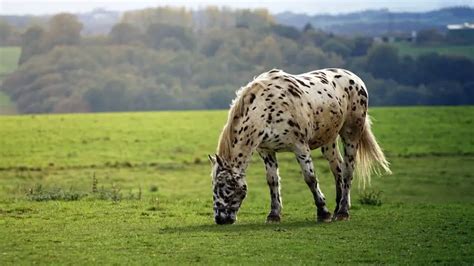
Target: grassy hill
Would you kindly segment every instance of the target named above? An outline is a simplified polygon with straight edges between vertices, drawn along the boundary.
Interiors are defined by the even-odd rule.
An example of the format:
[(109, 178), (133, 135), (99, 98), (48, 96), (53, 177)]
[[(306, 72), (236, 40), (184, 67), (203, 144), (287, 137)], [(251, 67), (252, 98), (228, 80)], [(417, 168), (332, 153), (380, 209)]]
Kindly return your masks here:
[(19, 57), (21, 53), (21, 48), (19, 47), (0, 47), (0, 81), (6, 75), (10, 73), (16, 69), (18, 62)]
[[(269, 207), (269, 195), (261, 160), (255, 155), (247, 173), (249, 193), (240, 212), (237, 224), (230, 226), (218, 226), (213, 224), (210, 170), (207, 155), (215, 150), (218, 134), (226, 119), (225, 111), (6, 116), (0, 117), (0, 233), (0, 264), (30, 263), (53, 264), (75, 263), (82, 264), (155, 264), (159, 263), (188, 264), (194, 263), (255, 264), (375, 263), (418, 264), (438, 263), (473, 264), (474, 210), (474, 172), (473, 107), (437, 108), (375, 108), (371, 110), (374, 120), (374, 131), (392, 164), (393, 175), (373, 178), (370, 191), (381, 192), (382, 206), (363, 205), (358, 200), (365, 197), (361, 189), (354, 188), (351, 221), (320, 224), (314, 222), (314, 208), (310, 194), (292, 154), (279, 154), (284, 210), (281, 224), (264, 224)], [(330, 208), (334, 207), (334, 180), (318, 150), (313, 152), (317, 171)]]
[(423, 54), (432, 53), (436, 53), (444, 55), (464, 56), (474, 60), (474, 45), (445, 45), (423, 46), (418, 46), (410, 43), (404, 42), (400, 42), (392, 44), (397, 47), (401, 55), (408, 55), (413, 57), (417, 57)]
[[(0, 47), (0, 83), (6, 75), (12, 72), (17, 68), (18, 60), (20, 56), (21, 52), (21, 47)], [(0, 91), (0, 114), (11, 114), (16, 113), (14, 104), (10, 100), (8, 96), (4, 93)]]

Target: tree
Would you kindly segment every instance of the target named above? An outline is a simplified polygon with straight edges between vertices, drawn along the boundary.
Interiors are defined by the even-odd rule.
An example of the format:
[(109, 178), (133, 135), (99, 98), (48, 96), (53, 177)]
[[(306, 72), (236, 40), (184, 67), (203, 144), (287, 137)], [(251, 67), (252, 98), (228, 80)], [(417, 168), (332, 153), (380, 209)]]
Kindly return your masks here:
[(283, 60), (281, 51), (279, 46), (277, 40), (271, 36), (266, 36), (263, 40), (259, 42), (255, 45), (254, 50), (255, 55), (254, 56), (255, 62), (260, 64), (268, 69), (281, 67)]
[(93, 111), (120, 111), (127, 110), (128, 107), (127, 102), (128, 102), (127, 95), (127, 87), (122, 80), (113, 79), (106, 82), (103, 88), (94, 88), (90, 89), (84, 94), (84, 98)]
[(81, 38), (80, 33), (83, 27), (83, 25), (78, 21), (77, 17), (71, 14), (66, 13), (62, 13), (52, 17), (49, 22), (48, 40), (51, 48), (57, 45), (76, 45), (80, 43)]
[(236, 22), (236, 26), (245, 28), (254, 29), (260, 29), (268, 27), (274, 23), (273, 19), (267, 9), (263, 9), (258, 9), (252, 10), (248, 9), (244, 9), (238, 12), (237, 13)]
[(363, 56), (367, 54), (368, 49), (372, 46), (373, 42), (372, 38), (368, 37), (356, 37), (353, 41), (353, 48), (351, 54), (353, 56)]
[(314, 31), (314, 28), (311, 23), (308, 22), (303, 28), (303, 32), (305, 33), (309, 31)]
[(418, 32), (416, 41), (420, 44), (433, 44), (442, 42), (444, 40), (444, 36), (435, 29), (426, 29)]
[(127, 23), (119, 23), (115, 25), (114, 25), (109, 34), (109, 38), (111, 43), (120, 45), (137, 43), (141, 41), (142, 37), (138, 28), (135, 27), (131, 24)]
[(387, 79), (394, 78), (399, 69), (399, 62), (398, 51), (395, 47), (388, 45), (378, 45), (371, 48), (368, 53), (367, 60), (367, 70), (373, 74), (375, 78), (380, 78)]
[(194, 37), (191, 32), (187, 29), (181, 26), (170, 25), (168, 24), (157, 23), (150, 26), (147, 31), (148, 42), (149, 46), (157, 50), (161, 48), (162, 42), (164, 40), (167, 38), (174, 38), (180, 42), (185, 48), (190, 50), (194, 48), (195, 44)]
[(296, 40), (300, 38), (301, 34), (301, 32), (297, 29), (295, 27), (277, 24), (271, 26), (271, 31), (277, 35), (294, 40)]
[(45, 42), (46, 42), (46, 34), (42, 27), (37, 26), (33, 26), (28, 28), (22, 36), (21, 41), (21, 53), (18, 64), (21, 65), (32, 57), (41, 54), (47, 50)]
[(297, 60), (295, 63), (300, 67), (300, 71), (308, 71), (308, 69), (316, 69), (328, 67), (340, 67), (343, 63), (342, 58), (333, 54), (328, 54), (324, 53), (321, 49), (313, 46), (305, 46), (297, 55)]
[(327, 52), (332, 52), (337, 54), (343, 57), (347, 57), (349, 55), (351, 51), (350, 49), (347, 45), (340, 41), (333, 38), (332, 38), (330, 39), (329, 39), (322, 45), (322, 49)]
[(0, 20), (0, 45), (8, 45), (8, 42), (12, 33), (12, 29), (11, 27), (6, 21)]

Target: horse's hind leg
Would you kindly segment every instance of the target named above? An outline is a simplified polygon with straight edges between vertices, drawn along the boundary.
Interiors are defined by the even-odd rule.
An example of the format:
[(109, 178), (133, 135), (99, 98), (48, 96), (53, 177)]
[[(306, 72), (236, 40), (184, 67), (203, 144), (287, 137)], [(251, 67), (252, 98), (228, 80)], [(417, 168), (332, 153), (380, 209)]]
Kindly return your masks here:
[[(350, 197), (350, 192), (354, 169), (355, 167), (355, 160), (357, 153), (359, 142), (363, 127), (357, 124), (351, 126), (349, 125), (345, 126), (342, 131), (341, 135), (344, 146), (344, 161), (342, 169), (342, 194), (341, 199), (339, 205), (339, 209), (335, 215), (336, 220), (345, 220), (349, 219)], [(360, 119), (359, 122), (364, 120)]]
[(321, 151), (326, 160), (328, 160), (331, 171), (333, 174), (335, 179), (336, 195), (336, 206), (334, 212), (335, 215), (338, 211), (342, 195), (342, 158), (339, 150), (337, 144), (337, 137), (333, 142), (321, 147)]
[(311, 191), (317, 208), (317, 220), (324, 222), (331, 222), (331, 214), (326, 207), (325, 198), (319, 187), (318, 180), (315, 173), (310, 151), (309, 147), (305, 147), (295, 152), (297, 160), (299, 163), (303, 173), (304, 179)]
[(280, 178), (278, 170), (278, 165), (276, 157), (275, 152), (259, 151), (259, 154), (264, 161), (265, 166), (266, 170), (266, 175), (267, 183), (269, 187), (270, 191), (271, 203), (271, 210), (267, 217), (267, 222), (279, 222), (280, 218), (282, 205), (280, 193)]

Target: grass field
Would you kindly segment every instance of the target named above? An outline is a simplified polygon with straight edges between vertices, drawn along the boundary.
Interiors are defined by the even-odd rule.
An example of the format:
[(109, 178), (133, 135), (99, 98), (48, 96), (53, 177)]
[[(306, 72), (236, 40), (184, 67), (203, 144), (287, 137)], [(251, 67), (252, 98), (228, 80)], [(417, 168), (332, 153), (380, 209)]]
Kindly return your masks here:
[[(0, 47), (0, 83), (6, 75), (14, 71), (17, 67), (19, 56), (20, 58), (21, 48), (19, 47)], [(16, 113), (15, 106), (10, 100), (10, 98), (4, 93), (0, 91), (0, 115), (5, 114), (12, 114)]]
[(445, 55), (449, 55), (464, 56), (474, 60), (474, 45), (453, 45), (431, 46), (419, 46), (406, 42), (400, 42), (392, 44), (398, 48), (401, 55), (408, 55), (413, 57), (417, 57), (423, 54), (432, 53), (437, 53)]
[[(373, 108), (374, 131), (392, 164), (393, 175), (373, 178), (370, 191), (381, 192), (382, 206), (363, 205), (359, 201), (363, 192), (355, 187), (351, 221), (320, 224), (315, 222), (311, 195), (291, 154), (279, 154), (284, 207), (282, 222), (278, 224), (264, 224), (269, 207), (269, 196), (261, 160), (255, 155), (247, 173), (249, 193), (241, 209), (237, 223), (230, 226), (218, 226), (213, 223), (210, 171), (207, 155), (215, 150), (218, 135), (227, 115), (221, 111), (15, 116), (0, 116), (0, 264), (157, 264), (161, 263), (182, 264), (331, 264), (335, 263), (448, 264), (474, 264), (474, 138), (474, 107), (419, 108)], [(330, 209), (334, 208), (334, 183), (325, 161), (314, 151), (316, 166)]]
[(21, 51), (21, 47), (0, 47), (0, 81), (6, 75), (10, 73), (14, 70), (16, 69)]

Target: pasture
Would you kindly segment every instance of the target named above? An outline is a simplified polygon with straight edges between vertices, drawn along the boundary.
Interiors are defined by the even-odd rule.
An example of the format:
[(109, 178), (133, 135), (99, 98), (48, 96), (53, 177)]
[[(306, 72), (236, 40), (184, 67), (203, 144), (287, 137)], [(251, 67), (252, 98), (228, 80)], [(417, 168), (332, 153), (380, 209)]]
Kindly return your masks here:
[[(226, 111), (216, 111), (48, 115), (0, 116), (0, 264), (156, 264), (161, 263), (184, 264), (325, 264), (342, 263), (451, 264), (474, 264), (474, 144), (474, 107), (418, 107), (414, 108), (372, 108), (370, 112), (374, 119), (373, 130), (392, 165), (393, 176), (373, 177), (369, 191), (383, 204), (361, 204), (359, 200), (368, 198), (355, 182), (352, 197), (351, 221), (326, 224), (316, 223), (312, 197), (292, 154), (278, 154), (282, 179), (283, 215), (281, 224), (264, 224), (270, 201), (261, 159), (255, 156), (247, 172), (249, 193), (240, 211), (236, 225), (216, 226), (213, 221), (210, 170), (207, 155), (215, 150), (219, 132), (226, 120)], [(317, 172), (331, 211), (335, 206), (334, 180), (318, 150), (313, 152)]]
[(442, 45), (422, 46), (418, 46), (414, 44), (406, 42), (397, 42), (392, 44), (399, 49), (400, 55), (406, 55), (414, 57), (417, 57), (424, 54), (433, 53), (437, 53), (443, 55), (462, 56), (467, 57), (474, 60), (474, 49), (473, 45)]
[(20, 56), (21, 52), (21, 48), (19, 47), (11, 46), (13, 47), (0, 47), (0, 80), (4, 78), (3, 77), (12, 72), (17, 68), (18, 60)]
[[(20, 56), (21, 52), (21, 47), (0, 47), (0, 84), (4, 77), (14, 71), (17, 67), (18, 60)], [(0, 114), (12, 114), (16, 113), (15, 106), (10, 100), (10, 98), (5, 93), (0, 91)]]

